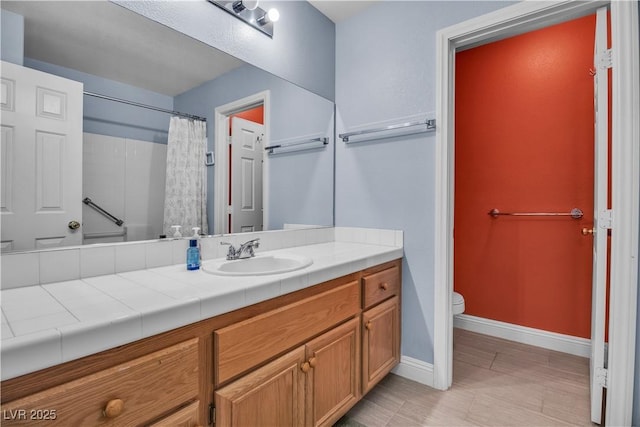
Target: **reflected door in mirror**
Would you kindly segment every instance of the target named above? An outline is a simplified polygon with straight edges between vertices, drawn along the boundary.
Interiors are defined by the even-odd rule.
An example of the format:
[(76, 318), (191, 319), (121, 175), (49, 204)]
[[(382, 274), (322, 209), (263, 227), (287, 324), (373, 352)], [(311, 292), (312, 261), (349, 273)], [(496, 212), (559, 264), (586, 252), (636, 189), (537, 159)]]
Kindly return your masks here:
[(264, 126), (235, 116), (232, 121), (231, 180), (231, 232), (242, 232), (263, 231), (263, 193), (262, 189), (263, 175), (263, 151), (262, 137), (264, 133)]
[(2, 61), (2, 196), (2, 251), (29, 250), (82, 244), (82, 232), (79, 226), (82, 222), (82, 97), (83, 85), (77, 82)]

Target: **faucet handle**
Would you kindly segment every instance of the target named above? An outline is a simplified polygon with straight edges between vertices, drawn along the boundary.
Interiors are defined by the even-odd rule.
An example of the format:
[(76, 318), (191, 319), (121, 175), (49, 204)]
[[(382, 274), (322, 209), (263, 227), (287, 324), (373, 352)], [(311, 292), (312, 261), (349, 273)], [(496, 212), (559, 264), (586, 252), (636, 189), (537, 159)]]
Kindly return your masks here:
[(235, 259), (236, 254), (236, 250), (232, 243), (226, 242), (220, 242), (221, 245), (228, 245), (229, 247), (227, 254), (227, 258), (228, 260)]

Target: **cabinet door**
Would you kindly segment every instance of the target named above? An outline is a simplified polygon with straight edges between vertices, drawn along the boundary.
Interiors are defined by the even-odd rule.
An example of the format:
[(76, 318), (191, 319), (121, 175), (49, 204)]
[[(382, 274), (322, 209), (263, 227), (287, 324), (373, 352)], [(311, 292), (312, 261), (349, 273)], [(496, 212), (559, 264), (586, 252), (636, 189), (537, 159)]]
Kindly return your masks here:
[(231, 383), (227, 386), (215, 392), (216, 412), (216, 427), (229, 426), (277, 426), (281, 427), (292, 426), (301, 426), (304, 422), (304, 401), (306, 376), (300, 368), (305, 361), (305, 354), (304, 347), (300, 347), (287, 354)]
[(189, 405), (156, 422), (149, 425), (148, 427), (198, 427), (202, 424), (198, 424), (198, 417), (199, 401), (195, 401)]
[(359, 318), (355, 318), (306, 344), (307, 362), (309, 366), (307, 388), (307, 411), (306, 415), (307, 425), (317, 426), (326, 425), (330, 426), (342, 416), (351, 407), (360, 399), (360, 388), (360, 325)]
[(399, 361), (400, 324), (399, 319), (399, 298), (396, 296), (363, 313), (363, 370), (363, 394), (365, 394), (387, 374)]

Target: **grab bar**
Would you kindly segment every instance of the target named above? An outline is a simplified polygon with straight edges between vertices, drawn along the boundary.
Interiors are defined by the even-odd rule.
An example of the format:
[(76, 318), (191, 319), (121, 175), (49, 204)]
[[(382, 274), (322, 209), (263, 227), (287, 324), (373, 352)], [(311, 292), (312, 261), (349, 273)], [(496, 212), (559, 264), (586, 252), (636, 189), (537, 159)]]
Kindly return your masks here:
[(494, 218), (496, 218), (499, 216), (530, 216), (570, 216), (574, 219), (579, 219), (583, 217), (583, 211), (578, 208), (573, 208), (569, 213), (553, 212), (501, 212), (495, 208), (487, 213)]
[(105, 216), (114, 222), (116, 225), (121, 226), (123, 225), (124, 221), (116, 217), (105, 210), (93, 202), (90, 198), (87, 197), (83, 199), (83, 203), (91, 207)]
[[(389, 131), (399, 130), (403, 130), (410, 127), (419, 126), (425, 126), (426, 124), (426, 129), (422, 130), (417, 130), (415, 133), (431, 131), (436, 129), (436, 119), (427, 119), (424, 120), (395, 124), (384, 127), (368, 129), (339, 134), (338, 136), (346, 143), (350, 143), (350, 137), (364, 135), (374, 133)], [(392, 135), (388, 136), (391, 137)]]

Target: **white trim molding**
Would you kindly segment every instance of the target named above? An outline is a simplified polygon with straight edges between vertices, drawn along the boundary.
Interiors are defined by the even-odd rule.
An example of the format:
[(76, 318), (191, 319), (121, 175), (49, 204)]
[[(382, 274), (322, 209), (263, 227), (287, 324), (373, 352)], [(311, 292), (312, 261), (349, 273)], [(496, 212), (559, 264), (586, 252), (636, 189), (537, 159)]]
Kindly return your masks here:
[(589, 339), (551, 332), (542, 330), (464, 314), (462, 314), (454, 317), (454, 327), (491, 336), (505, 339), (516, 342), (535, 346), (582, 357), (589, 358), (591, 351), (591, 342)]
[(640, 71), (638, 2), (613, 1), (611, 5), (612, 57), (612, 91), (612, 200), (613, 222), (611, 245), (611, 263), (609, 325), (609, 343), (606, 405), (606, 425), (631, 425), (633, 406), (633, 385), (635, 362), (635, 342), (637, 317), (639, 208), (640, 202)]
[(417, 382), (421, 383), (430, 387), (433, 387), (433, 365), (429, 363), (413, 358), (406, 356), (401, 356), (400, 362), (392, 371), (392, 373)]
[(475, 46), (593, 13), (598, 7), (610, 5), (611, 13), (613, 56), (613, 119), (612, 123), (613, 145), (613, 214), (610, 315), (609, 322), (609, 377), (606, 418), (606, 425), (630, 425), (633, 399), (638, 273), (639, 166), (640, 160), (638, 142), (640, 138), (639, 124), (640, 108), (638, 104), (640, 78), (638, 52), (638, 2), (604, 1), (583, 2), (563, 0), (550, 2), (525, 1), (438, 31), (436, 38), (437, 47), (436, 70), (436, 128), (435, 169), (435, 210), (434, 231), (435, 235), (434, 300), (434, 352), (433, 377), (435, 389), (447, 390), (452, 384), (453, 349), (451, 300), (453, 289), (453, 268), (454, 110), (454, 82), (455, 54), (457, 49)]

